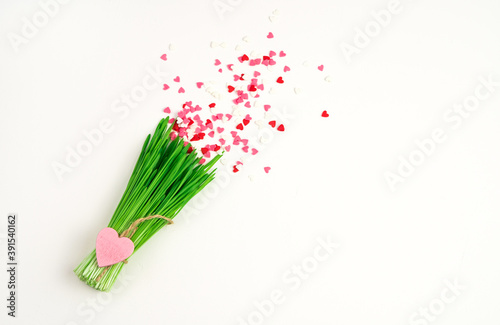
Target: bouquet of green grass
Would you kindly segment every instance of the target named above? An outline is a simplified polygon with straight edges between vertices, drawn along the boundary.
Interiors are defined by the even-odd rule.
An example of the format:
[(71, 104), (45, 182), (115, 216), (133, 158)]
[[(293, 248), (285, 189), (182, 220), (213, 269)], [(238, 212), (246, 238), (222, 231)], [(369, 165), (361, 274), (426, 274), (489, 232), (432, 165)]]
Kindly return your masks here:
[[(164, 118), (159, 123), (153, 135), (148, 135), (124, 193), (108, 225), (109, 228), (113, 228), (117, 233), (130, 238), (134, 245), (133, 254), (161, 228), (169, 223), (193, 197), (215, 178), (214, 165), (222, 155), (218, 155), (205, 164), (201, 164), (195, 150), (190, 149), (191, 145), (185, 143), (183, 139), (179, 137), (172, 139), (171, 134), (174, 123), (169, 123), (169, 118)], [(95, 248), (74, 270), (75, 274), (83, 281), (97, 290), (106, 291), (110, 290), (127, 260), (105, 267), (99, 267)]]

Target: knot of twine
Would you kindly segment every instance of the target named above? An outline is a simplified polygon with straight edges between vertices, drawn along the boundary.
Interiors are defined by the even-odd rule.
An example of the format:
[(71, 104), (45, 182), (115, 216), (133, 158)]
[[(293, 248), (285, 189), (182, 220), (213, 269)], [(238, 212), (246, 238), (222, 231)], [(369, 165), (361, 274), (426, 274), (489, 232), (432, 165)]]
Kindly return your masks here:
[[(137, 230), (139, 224), (145, 221), (157, 218), (165, 219), (168, 223), (168, 225), (173, 224), (173, 223), (172, 219), (159, 215), (153, 215), (151, 216), (144, 217), (136, 220), (130, 225), (130, 227), (123, 231), (119, 236), (120, 238), (122, 237), (126, 237), (131, 238)], [(100, 275), (96, 278), (96, 282), (99, 282), (100, 280), (112, 265), (111, 265), (104, 268)], [(127, 259), (125, 259), (122, 263), (127, 264), (128, 263)]]

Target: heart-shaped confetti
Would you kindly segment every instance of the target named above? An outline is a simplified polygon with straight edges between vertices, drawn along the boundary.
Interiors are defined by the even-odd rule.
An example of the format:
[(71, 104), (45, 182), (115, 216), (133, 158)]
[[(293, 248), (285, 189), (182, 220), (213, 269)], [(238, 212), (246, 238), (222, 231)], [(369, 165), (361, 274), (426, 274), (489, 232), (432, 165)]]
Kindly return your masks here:
[(170, 108), (168, 107), (167, 106), (164, 110), (165, 113), (170, 114), (171, 112)]
[(101, 230), (98, 234), (96, 242), (96, 252), (97, 262), (99, 267), (104, 267), (116, 264), (123, 261), (132, 255), (134, 251), (134, 244), (129, 238), (125, 237), (119, 238), (118, 234), (115, 229), (107, 227)]
[(180, 77), (178, 76), (173, 79), (175, 82), (180, 82)]
[(284, 66), (284, 72), (286, 72), (290, 71), (290, 68), (288, 66)]
[(318, 70), (321, 71), (323, 71), (324, 67), (325, 66), (321, 65), (319, 67), (318, 65)]
[(196, 84), (197, 88), (201, 89), (201, 87), (205, 84), (202, 82), (197, 82)]
[(281, 57), (285, 57), (286, 55), (287, 54), (283, 51), (280, 51), (279, 56)]
[(323, 111), (321, 116), (326, 118), (330, 116), (329, 115), (327, 111), (325, 111), (327, 110)]
[(267, 36), (268, 39), (272, 39), (274, 36), (272, 32), (269, 32)]
[(163, 90), (168, 90), (170, 88), (167, 84), (163, 84)]
[(271, 167), (264, 167), (264, 171), (267, 173), (269, 173), (269, 172), (271, 169)]
[(285, 129), (283, 124), (282, 124), (278, 126), (277, 130), (282, 132), (286, 130)]
[(185, 91), (183, 87), (180, 87), (178, 91), (178, 93), (185, 93)]
[(160, 58), (165, 61), (167, 60), (167, 55), (165, 54), (163, 54)]

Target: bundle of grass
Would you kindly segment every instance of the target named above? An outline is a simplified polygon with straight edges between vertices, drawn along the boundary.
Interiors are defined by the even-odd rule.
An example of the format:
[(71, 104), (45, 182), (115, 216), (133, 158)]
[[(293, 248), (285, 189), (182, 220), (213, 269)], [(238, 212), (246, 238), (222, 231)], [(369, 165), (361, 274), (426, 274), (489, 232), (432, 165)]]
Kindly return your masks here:
[[(171, 136), (172, 129), (175, 123), (169, 123), (169, 119), (165, 118), (160, 121), (153, 136), (148, 135), (124, 193), (108, 225), (109, 228), (113, 228), (117, 233), (130, 238), (134, 245), (133, 254), (160, 229), (171, 221), (192, 198), (214, 179), (215, 175), (214, 165), (222, 155), (218, 155), (205, 164), (201, 164), (195, 150), (181, 138)], [(110, 290), (127, 260), (105, 267), (99, 267), (95, 248), (74, 270), (75, 274), (83, 281), (97, 290), (106, 291)]]

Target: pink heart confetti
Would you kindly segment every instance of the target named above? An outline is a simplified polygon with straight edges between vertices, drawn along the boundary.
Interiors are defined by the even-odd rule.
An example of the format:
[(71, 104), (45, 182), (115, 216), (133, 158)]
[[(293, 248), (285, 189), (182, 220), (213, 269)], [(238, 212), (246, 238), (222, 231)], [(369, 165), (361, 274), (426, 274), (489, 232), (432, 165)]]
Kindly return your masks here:
[(180, 87), (178, 91), (178, 93), (185, 93), (185, 91), (183, 87)]
[(99, 232), (97, 237), (96, 244), (96, 255), (99, 268), (100, 267), (104, 267), (112, 265), (125, 260), (126, 259), (131, 256), (134, 251), (134, 244), (129, 238), (125, 237), (119, 237), (115, 229), (107, 227)]
[(284, 72), (286, 72), (290, 71), (290, 68), (288, 66), (284, 66)]
[(221, 64), (221, 61), (217, 59), (215, 59), (215, 66), (217, 66)]
[(172, 80), (176, 81), (174, 82), (180, 82), (180, 77), (178, 76)]
[(205, 84), (202, 82), (197, 82), (196, 84), (197, 88), (201, 89), (201, 87)]
[(283, 51), (280, 51), (279, 56), (281, 57), (285, 57), (286, 55), (287, 54)]
[(269, 32), (267, 36), (268, 39), (272, 39), (274, 36), (272, 32)]
[(318, 65), (318, 70), (321, 71), (323, 71), (324, 67), (325, 66), (321, 65), (319, 67)]
[(167, 55), (165, 54), (163, 54), (160, 58), (165, 61), (167, 60)]
[(271, 169), (271, 167), (264, 167), (264, 171), (267, 173), (269, 173), (269, 172)]
[(163, 90), (168, 90), (170, 88), (167, 84), (163, 84)]
[(170, 114), (171, 112), (170, 108), (168, 107), (167, 106), (164, 110), (165, 113)]

